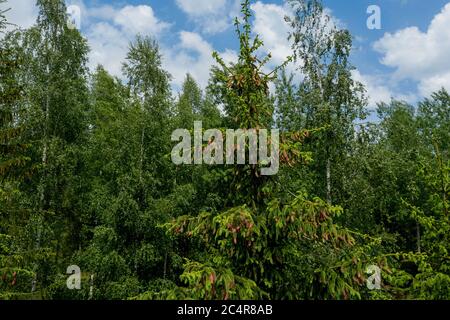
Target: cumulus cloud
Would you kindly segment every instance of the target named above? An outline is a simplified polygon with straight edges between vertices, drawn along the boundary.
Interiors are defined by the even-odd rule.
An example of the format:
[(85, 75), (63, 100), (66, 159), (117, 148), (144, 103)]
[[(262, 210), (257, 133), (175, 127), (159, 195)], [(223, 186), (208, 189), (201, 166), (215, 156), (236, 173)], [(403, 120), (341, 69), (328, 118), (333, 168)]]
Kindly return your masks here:
[[(90, 48), (89, 59), (89, 65), (92, 71), (99, 64), (103, 65), (112, 75), (122, 77), (122, 65), (128, 51), (129, 44), (137, 34), (147, 35), (160, 40), (162, 34), (171, 28), (171, 23), (159, 20), (152, 7), (145, 5), (128, 5), (116, 7), (112, 5), (90, 6), (81, 0), (72, 0), (67, 2), (67, 5), (78, 5), (81, 10), (81, 30), (88, 40)], [(161, 49), (163, 56), (163, 67), (172, 74), (174, 89), (180, 89), (186, 73), (190, 73), (199, 83), (203, 88), (207, 85), (210, 69), (215, 62), (212, 56), (213, 48), (200, 34), (195, 32), (181, 31), (178, 35), (178, 42), (171, 46), (161, 40)], [(35, 5), (35, 0), (18, 0), (14, 4), (14, 10), (8, 12), (8, 17), (11, 21), (24, 28), (31, 26), (36, 20), (38, 11)], [(229, 8), (230, 4), (224, 0), (190, 1), (178, 1), (188, 13), (194, 16), (200, 16), (221, 11), (224, 4)], [(225, 62), (237, 61), (237, 55), (233, 50), (227, 49), (220, 53)]]
[(200, 32), (206, 34), (215, 34), (226, 31), (232, 24), (233, 18), (239, 14), (239, 0), (175, 0), (178, 6), (198, 27)]
[[(294, 14), (293, 8), (287, 3), (281, 5), (265, 3), (258, 1), (250, 6), (254, 13), (253, 32), (259, 35), (265, 44), (261, 49), (261, 54), (271, 54), (272, 58), (264, 70), (266, 72), (284, 63), (289, 56), (293, 56), (292, 44), (288, 39), (289, 33), (293, 30), (285, 20), (285, 16), (292, 17)], [(327, 28), (345, 28), (345, 24), (334, 16), (332, 10), (328, 8), (324, 8), (324, 16), (330, 17), (326, 24)], [(301, 62), (295, 63), (291, 62), (286, 67), (287, 72), (295, 75), (294, 82), (300, 82), (303, 77), (296, 68)], [(273, 92), (273, 85), (271, 89)]]
[[(122, 64), (126, 56), (129, 44), (138, 33), (162, 40), (164, 33), (171, 29), (171, 24), (158, 18), (152, 7), (148, 5), (130, 5), (118, 6), (114, 5), (86, 6), (82, 0), (72, 0), (66, 3), (80, 6), (82, 15), (82, 32), (88, 40), (91, 49), (89, 62), (92, 69), (101, 64), (113, 75), (122, 77)], [(383, 63), (397, 68), (396, 77), (412, 77), (420, 80), (420, 88), (422, 92), (430, 92), (442, 86), (450, 88), (450, 71), (449, 60), (445, 58), (450, 43), (448, 33), (444, 27), (449, 22), (450, 3), (432, 22), (427, 32), (423, 33), (416, 29), (405, 29), (393, 34), (387, 34), (374, 46), (384, 54)], [(180, 89), (186, 73), (190, 73), (199, 83), (202, 88), (206, 87), (210, 74), (210, 68), (215, 62), (212, 57), (213, 45), (204, 38), (205, 33), (212, 33), (229, 28), (231, 17), (239, 14), (239, 0), (177, 0), (177, 5), (191, 18), (201, 25), (209, 19), (217, 20), (208, 27), (201, 28), (195, 32), (181, 31), (176, 34), (178, 41), (171, 45), (165, 41), (160, 41), (163, 58), (163, 67), (171, 73), (174, 89)], [(272, 58), (265, 72), (284, 62), (292, 52), (288, 38), (289, 28), (283, 17), (293, 14), (289, 5), (270, 4), (257, 1), (251, 7), (254, 13), (253, 32), (259, 34), (264, 42), (261, 54), (272, 53)], [(353, 78), (365, 84), (370, 98), (371, 109), (380, 101), (389, 101), (391, 97), (411, 101), (414, 95), (401, 95), (387, 78), (362, 74), (358, 71), (353, 71)], [(22, 27), (27, 27), (33, 24), (38, 12), (33, 0), (17, 0), (8, 14), (8, 18)], [(220, 54), (226, 62), (237, 62), (237, 54), (234, 50), (224, 49)], [(333, 17), (331, 12), (327, 9), (326, 13), (332, 16), (333, 23), (339, 27), (343, 27), (343, 23)], [(287, 69), (293, 73), (295, 66), (291, 63)], [(301, 75), (295, 80), (300, 81)], [(411, 52), (418, 53), (412, 56)]]
[(149, 6), (145, 5), (141, 5), (135, 6), (128, 5), (123, 8), (117, 11), (114, 18), (114, 23), (122, 28), (126, 32), (130, 34), (150, 34), (157, 35), (170, 26), (168, 23), (160, 21), (154, 14), (153, 9)]
[(173, 48), (167, 49), (165, 53), (165, 67), (170, 72), (173, 77), (173, 81), (176, 86), (180, 87), (186, 73), (190, 73), (199, 83), (203, 87), (205, 86), (208, 78), (208, 74), (209, 66), (213, 63), (212, 54), (213, 49), (210, 44), (203, 39), (198, 33), (183, 31), (179, 33), (180, 43)]
[[(258, 1), (250, 6), (254, 13), (254, 17), (252, 29), (254, 34), (258, 34), (264, 44), (259, 53), (262, 55), (266, 55), (270, 53), (272, 57), (266, 66), (264, 66), (263, 71), (268, 73), (285, 62), (289, 56), (293, 56), (293, 50), (291, 49), (291, 45), (288, 39), (290, 28), (285, 19), (286, 16), (292, 16), (292, 8), (287, 4), (282, 5), (272, 4), (266, 4), (260, 1)], [(295, 64), (291, 61), (286, 67), (287, 72), (297, 76), (293, 80), (298, 83), (301, 79), (301, 75), (295, 70), (296, 68)], [(275, 88), (274, 82), (269, 85), (270, 92), (274, 92)]]
[(362, 75), (359, 70), (352, 70), (352, 78), (356, 81), (362, 83), (365, 87), (367, 91), (368, 99), (369, 99), (368, 104), (369, 109), (375, 109), (378, 102), (388, 102), (394, 96), (390, 89), (386, 86), (380, 83), (379, 78), (373, 76), (367, 75)]
[(450, 70), (446, 72), (440, 72), (435, 75), (428, 78), (421, 82), (420, 86), (420, 90), (423, 96), (428, 96), (432, 93), (443, 88), (448, 89), (446, 90), (450, 92)]
[[(153, 9), (147, 5), (140, 5), (136, 6), (128, 5), (118, 8), (108, 5), (97, 7), (87, 7), (79, 0), (73, 1), (82, 8), (82, 14), (85, 19), (83, 32), (86, 36), (91, 47), (90, 58), (91, 69), (100, 63), (113, 75), (122, 77), (122, 64), (126, 56), (129, 44), (137, 34), (149, 35), (156, 39), (161, 40), (163, 34), (171, 28), (171, 24), (158, 19)], [(182, 31), (177, 34), (178, 41), (174, 46), (160, 40), (160, 48), (163, 58), (163, 66), (172, 76), (172, 84), (175, 90), (179, 90), (185, 78), (186, 73), (190, 73), (199, 83), (201, 87), (206, 87), (209, 77), (210, 67), (215, 63), (212, 57), (213, 47), (200, 34), (195, 32)], [(187, 1), (185, 8), (191, 12), (198, 10), (197, 14), (211, 12), (220, 7), (220, 2), (207, 1), (196, 3)], [(233, 50), (226, 50), (222, 53), (225, 60), (233, 60), (236, 55)]]
[(214, 14), (218, 12), (224, 8), (227, 0), (176, 0), (177, 5), (185, 12), (191, 15), (196, 16), (204, 15), (209, 14)]
[(14, 2), (11, 1), (1, 4), (1, 10), (5, 9), (10, 8), (10, 9), (5, 15), (9, 23), (11, 23), (15, 25), (23, 28), (27, 28), (31, 26), (35, 23), (38, 13), (38, 9), (36, 6), (36, 0), (14, 0)]
[[(163, 49), (165, 58), (164, 63), (164, 67), (170, 72), (173, 77), (173, 83), (176, 89), (180, 88), (185, 77), (186, 73), (190, 73), (202, 88), (206, 87), (209, 78), (210, 68), (216, 63), (212, 57), (213, 49), (212, 45), (202, 38), (200, 34), (194, 32), (182, 31), (179, 34), (179, 44), (171, 48)], [(226, 63), (237, 61), (237, 54), (232, 50), (227, 49), (223, 53), (219, 53)]]
[(132, 40), (124, 36), (123, 32), (118, 28), (107, 22), (99, 22), (89, 28), (87, 35), (90, 47), (89, 62), (91, 69), (93, 69), (100, 64), (104, 66), (112, 75), (121, 77), (122, 73), (122, 63), (125, 59), (128, 48), (129, 41)]
[(412, 79), (418, 81), (418, 90), (421, 95), (426, 96), (432, 92), (443, 87), (450, 89), (450, 44), (450, 3), (448, 3), (433, 19), (425, 32), (423, 32), (416, 27), (409, 27), (398, 31), (394, 33), (387, 33), (379, 40), (374, 45), (374, 49), (383, 55), (381, 62), (385, 65), (396, 69), (394, 76), (397, 80), (408, 79)]
[(135, 6), (129, 5), (120, 8), (116, 8), (109, 5), (91, 8), (85, 6), (80, 0), (75, 3), (82, 8), (82, 24), (83, 32), (87, 37), (91, 49), (89, 62), (92, 69), (99, 64), (103, 65), (110, 73), (121, 78), (122, 74), (121, 69), (128, 50), (129, 44), (137, 34), (147, 35), (157, 39), (162, 33), (170, 28), (170, 24), (166, 22), (159, 20), (150, 6), (146, 5), (139, 5)]
[(398, 90), (396, 90), (394, 85), (390, 83), (392, 81), (385, 76), (377, 75), (376, 76), (372, 75), (363, 74), (358, 70), (356, 69), (352, 71), (352, 76), (353, 80), (357, 81), (363, 84), (366, 90), (366, 93), (368, 97), (368, 109), (373, 110), (377, 108), (377, 103), (382, 102), (388, 102), (392, 99), (400, 100), (405, 102), (412, 103), (417, 100), (417, 96), (413, 93), (406, 94), (402, 93)]
[(265, 53), (271, 53), (274, 63), (279, 64), (283, 63), (292, 53), (291, 45), (288, 40), (290, 29), (285, 20), (285, 16), (292, 14), (286, 4), (283, 6), (272, 4), (265, 4), (259, 1), (251, 5), (251, 8), (255, 13), (253, 25), (253, 31), (257, 34), (259, 34), (264, 43), (264, 49)]

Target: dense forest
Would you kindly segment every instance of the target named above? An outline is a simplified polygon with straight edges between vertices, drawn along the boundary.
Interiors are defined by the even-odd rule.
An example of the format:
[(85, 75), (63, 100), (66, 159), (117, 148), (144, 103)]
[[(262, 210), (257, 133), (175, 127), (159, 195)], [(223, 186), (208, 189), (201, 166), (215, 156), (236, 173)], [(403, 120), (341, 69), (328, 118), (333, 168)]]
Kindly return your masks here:
[[(180, 92), (173, 91), (170, 74), (163, 69), (159, 44), (152, 38), (139, 36), (130, 44), (121, 79), (112, 76), (100, 65), (94, 71), (87, 68), (89, 44), (76, 28), (70, 28), (63, 0), (37, 0), (39, 15), (34, 25), (26, 30), (9, 26), (2, 11), (0, 21), (0, 300), (33, 299), (219, 299), (450, 299), (450, 95), (444, 88), (414, 105), (395, 100), (378, 104), (376, 120), (370, 121), (366, 88), (352, 78), (352, 35), (346, 30), (332, 26), (320, 0), (290, 0), (294, 15), (286, 20), (290, 27), (289, 39), (294, 53), (282, 66), (266, 71), (270, 56), (259, 56), (264, 42), (252, 32), (250, 0), (243, 0), (235, 28), (239, 51), (236, 63), (227, 63), (216, 53), (207, 88), (203, 89), (189, 73)], [(236, 165), (176, 165), (171, 161), (172, 132), (178, 128), (194, 129), (194, 121), (202, 121), (203, 129), (274, 128), (280, 129), (280, 171), (273, 177), (259, 174), (263, 163)], [(81, 289), (67, 287), (70, 266), (81, 268)], [(367, 285), (375, 271), (382, 278), (379, 287)], [(295, 65), (294, 74), (286, 66), (288, 62)], [(2, 0), (2, 7), (15, 6)]]

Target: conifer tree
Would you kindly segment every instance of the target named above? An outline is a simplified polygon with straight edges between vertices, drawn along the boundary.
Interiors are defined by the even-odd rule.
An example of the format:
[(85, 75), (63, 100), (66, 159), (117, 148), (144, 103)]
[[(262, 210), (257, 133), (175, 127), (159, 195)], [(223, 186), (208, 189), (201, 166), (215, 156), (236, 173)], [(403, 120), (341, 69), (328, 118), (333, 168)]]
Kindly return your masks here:
[[(276, 178), (270, 179), (259, 174), (259, 167), (250, 165), (235, 166), (226, 171), (224, 181), (231, 180), (227, 185), (232, 196), (224, 208), (217, 213), (204, 211), (196, 215), (182, 216), (165, 226), (171, 235), (200, 242), (204, 245), (204, 251), (199, 260), (187, 260), (181, 278), (185, 285), (171, 290), (142, 294), (139, 299), (152, 298), (243, 299), (269, 298), (274, 299), (319, 297), (326, 298), (350, 298), (361, 297), (357, 287), (363, 282), (361, 264), (352, 254), (364, 255), (363, 249), (355, 247), (355, 240), (351, 234), (333, 222), (333, 216), (341, 214), (341, 209), (316, 198), (311, 202), (304, 193), (293, 194), (287, 202), (279, 197)], [(236, 127), (245, 129), (256, 128), (270, 128), (273, 108), (269, 103), (269, 84), (276, 76), (277, 68), (270, 74), (261, 73), (262, 67), (270, 58), (259, 59), (255, 54), (263, 44), (258, 37), (251, 39), (250, 12), (250, 1), (246, 0), (242, 2), (243, 22), (236, 20), (236, 30), (240, 43), (239, 59), (236, 65), (227, 66), (218, 55), (214, 54), (220, 66), (215, 72), (222, 96), (225, 100), (227, 114)], [(309, 154), (301, 151), (301, 142), (308, 131), (287, 133), (281, 138), (280, 149), (283, 164), (297, 166), (310, 158)], [(317, 253), (321, 258), (313, 258)]]

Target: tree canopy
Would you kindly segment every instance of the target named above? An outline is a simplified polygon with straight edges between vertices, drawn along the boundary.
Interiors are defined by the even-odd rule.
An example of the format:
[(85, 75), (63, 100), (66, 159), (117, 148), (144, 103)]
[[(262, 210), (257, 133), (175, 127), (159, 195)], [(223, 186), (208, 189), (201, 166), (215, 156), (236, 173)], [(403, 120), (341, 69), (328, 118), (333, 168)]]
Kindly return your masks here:
[[(363, 85), (353, 79), (351, 61), (352, 37), (349, 31), (333, 25), (320, 0), (290, 0), (294, 14), (288, 21), (293, 55), (273, 70), (267, 70), (272, 55), (260, 56), (263, 40), (252, 32), (251, 0), (241, 0), (241, 15), (234, 22), (239, 49), (237, 62), (227, 63), (216, 52), (207, 88), (202, 88), (189, 73), (178, 93), (171, 86), (171, 75), (163, 68), (161, 51), (155, 38), (139, 36), (129, 44), (121, 78), (114, 77), (101, 65), (89, 71), (87, 41), (78, 30), (68, 27), (66, 9), (63, 0), (38, 0), (39, 13), (36, 23), (28, 29), (8, 28), (4, 13), (0, 11), (0, 153), (0, 299), (207, 299), (216, 300), (239, 299), (450, 299), (450, 203), (450, 94), (443, 88), (414, 105), (396, 100), (377, 104), (377, 121), (368, 121), (367, 94)], [(203, 130), (214, 129), (220, 132), (236, 129), (272, 132), (265, 141), (279, 152), (280, 171), (271, 177), (260, 173), (267, 163), (249, 161), (235, 165), (176, 165), (170, 160), (172, 131), (182, 128), (192, 133), (195, 121), (202, 121)], [(75, 265), (81, 269), (81, 290), (67, 287), (68, 267)], [(374, 267), (381, 272), (381, 282), (375, 290), (367, 283)], [(243, 147), (247, 153), (251, 147), (249, 138)], [(202, 141), (203, 150), (215, 141)]]

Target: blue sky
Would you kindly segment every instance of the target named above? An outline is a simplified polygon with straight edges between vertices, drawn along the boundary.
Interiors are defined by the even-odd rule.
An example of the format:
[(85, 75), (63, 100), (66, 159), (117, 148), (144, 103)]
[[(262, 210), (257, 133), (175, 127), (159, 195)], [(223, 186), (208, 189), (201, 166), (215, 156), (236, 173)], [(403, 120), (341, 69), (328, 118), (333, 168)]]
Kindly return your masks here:
[[(353, 77), (366, 85), (370, 99), (370, 107), (374, 107), (376, 101), (387, 101), (392, 97), (413, 103), (441, 87), (450, 90), (450, 15), (450, 0), (425, 0), (323, 0), (336, 24), (349, 29), (354, 37), (353, 64), (358, 68), (354, 72)], [(214, 62), (210, 55), (213, 50), (219, 51), (228, 62), (236, 58), (237, 44), (231, 19), (239, 13), (239, 0), (120, 0), (116, 1), (96, 0), (67, 0), (66, 5), (77, 5), (80, 9), (81, 32), (88, 40), (91, 48), (90, 63), (91, 68), (100, 63), (105, 66), (112, 74), (121, 77), (121, 66), (129, 43), (138, 32), (158, 39), (164, 58), (164, 66), (173, 76), (172, 84), (175, 90), (179, 88), (187, 71), (191, 73), (203, 87), (207, 84), (210, 65)], [(289, 6), (281, 0), (260, 0), (251, 2), (255, 16), (253, 22), (254, 31), (259, 33), (265, 42), (266, 51), (274, 54), (273, 67), (290, 54), (290, 46), (286, 38), (289, 30), (282, 17), (290, 13)], [(15, 23), (24, 27), (31, 25), (35, 19), (37, 11), (33, 0), (11, 0), (7, 6), (13, 7), (8, 17)], [(369, 5), (378, 5), (381, 10), (381, 30), (368, 30), (366, 22), (369, 16), (366, 11)]]

